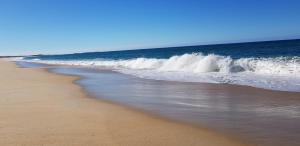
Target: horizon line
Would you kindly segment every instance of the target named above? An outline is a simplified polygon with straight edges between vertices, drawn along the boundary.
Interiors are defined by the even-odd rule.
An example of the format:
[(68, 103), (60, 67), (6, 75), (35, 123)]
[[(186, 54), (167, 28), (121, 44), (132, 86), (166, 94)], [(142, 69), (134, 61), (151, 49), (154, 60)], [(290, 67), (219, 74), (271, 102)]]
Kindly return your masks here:
[(82, 52), (64, 53), (56, 53), (50, 54), (52, 53), (46, 54), (40, 53), (25, 55), (0, 55), (0, 58), (11, 57), (19, 57), (28, 56), (49, 55), (68, 55), (75, 54), (90, 53), (94, 53), (109, 52), (113, 52), (130, 51), (141, 50), (158, 49), (162, 49), (164, 48), (169, 49), (167, 48), (184, 47), (201, 46), (205, 46), (222, 45), (238, 44), (251, 43), (257, 43), (268, 42), (283, 41), (287, 41), (300, 40), (300, 37), (296, 37), (298, 38), (282, 39), (271, 39), (255, 41), (244, 41), (228, 42), (218, 43), (214, 43), (198, 44), (198, 43), (186, 45), (176, 45), (172, 46), (172, 45), (167, 46), (155, 47), (134, 48), (130, 49), (119, 50), (101, 51), (92, 51)]

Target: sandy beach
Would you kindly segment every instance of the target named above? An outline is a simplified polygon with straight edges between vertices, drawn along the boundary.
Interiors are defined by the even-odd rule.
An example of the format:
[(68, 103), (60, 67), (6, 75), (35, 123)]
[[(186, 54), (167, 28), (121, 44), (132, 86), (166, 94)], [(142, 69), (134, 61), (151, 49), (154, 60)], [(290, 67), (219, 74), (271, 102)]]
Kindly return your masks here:
[(245, 145), (237, 141), (226, 137), (203, 128), (196, 128), (192, 126), (182, 124), (147, 115), (141, 112), (129, 109), (128, 108), (90, 98), (84, 93), (80, 87), (72, 83), (77, 77), (66, 76), (49, 73), (42, 69), (34, 69), (18, 68), (14, 63), (5, 61), (0, 61), (0, 76), (1, 80), (0, 89), (0, 146), (13, 145), (31, 146), (36, 145), (128, 145), (132, 146), (137, 145), (183, 145), (224, 146), (228, 145), (232, 146)]

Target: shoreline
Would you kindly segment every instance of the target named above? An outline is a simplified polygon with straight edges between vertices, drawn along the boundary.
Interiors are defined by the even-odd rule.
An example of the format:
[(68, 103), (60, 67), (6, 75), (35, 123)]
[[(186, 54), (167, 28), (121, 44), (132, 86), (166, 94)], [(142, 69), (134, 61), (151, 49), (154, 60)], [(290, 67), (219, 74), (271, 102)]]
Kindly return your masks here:
[[(182, 81), (170, 80), (160, 80), (144, 78), (142, 78), (140, 79), (147, 80), (153, 80), (159, 82), (165, 82), (178, 83), (197, 84), (202, 84), (212, 86), (227, 86), (231, 88), (247, 88), (253, 90), (261, 90), (267, 92), (273, 92), (289, 94), (300, 94), (300, 91), (295, 91), (279, 90), (264, 88), (253, 86), (241, 84), (220, 83), (199, 82)], [(73, 68), (71, 67), (77, 68), (90, 69), (93, 67), (89, 67), (77, 65), (67, 65), (55, 64), (51, 64), (35, 62), (26, 62), (32, 64), (36, 64), (44, 66), (48, 66), (45, 68), (48, 72), (60, 75), (64, 75), (63, 74), (57, 73), (50, 71), (52, 67), (68, 67)], [(119, 74), (123, 74), (123, 73), (108, 69), (107, 69), (109, 71), (119, 73)], [(126, 75), (138, 78), (141, 78), (130, 74), (124, 74)], [(15, 63), (20, 62), (24, 62), (22, 61), (12, 61)], [(73, 76), (73, 75), (65, 75), (68, 76)], [(81, 79), (80, 75), (79, 77), (78, 75), (79, 79)], [(51, 67), (50, 69), (47, 67)], [(102, 70), (103, 69), (100, 69), (98, 70)], [(38, 67), (36, 68), (41, 68), (39, 67)], [(106, 69), (103, 70), (105, 70), (106, 72)], [(77, 75), (74, 75), (75, 76)]]
[[(88, 98), (94, 99), (96, 103), (97, 102), (102, 102), (116, 106), (120, 106), (120, 107), (125, 109), (126, 110), (132, 111), (137, 113), (145, 115), (151, 118), (158, 119), (164, 121), (181, 125), (189, 126), (189, 127), (205, 131), (214, 134), (218, 135), (227, 139), (235, 141), (247, 146), (253, 146), (252, 145), (250, 141), (237, 136), (232, 133), (228, 131), (224, 132), (219, 131), (215, 129), (213, 130), (212, 128), (206, 127), (198, 123), (184, 121), (182, 120), (176, 120), (172, 118), (163, 116), (158, 113), (153, 112), (140, 108), (124, 104), (114, 101), (106, 99), (100, 99), (95, 95), (90, 94), (88, 91), (86, 91), (85, 87), (81, 86), (75, 82), (83, 79), (85, 78), (75, 75), (67, 75), (54, 72), (53, 72), (48, 69), (43, 70), (51, 74), (54, 74), (58, 75), (75, 77), (75, 78), (72, 82), (72, 83), (80, 88), (80, 92), (81, 92)], [(169, 82), (178, 82), (176, 81), (166, 81)], [(206, 84), (210, 84), (214, 85), (212, 83), (208, 83)]]
[[(6, 85), (0, 86), (4, 91), (9, 90), (16, 93), (14, 97), (5, 92), (0, 93), (6, 100), (0, 100), (0, 104), (6, 105), (1, 111), (1, 117), (6, 125), (1, 124), (0, 126), (3, 131), (0, 137), (0, 145), (38, 145), (42, 144), (51, 145), (80, 145), (84, 144), (93, 145), (105, 144), (112, 145), (199, 145), (245, 145), (245, 144), (228, 136), (224, 136), (204, 128), (197, 127), (167, 120), (124, 106), (108, 102), (93, 98), (74, 82), (80, 79), (80, 77), (50, 73), (45, 69), (29, 69), (19, 68), (14, 63), (1, 60), (1, 74), (11, 75), (9, 72), (16, 72), (12, 77), (5, 80)], [(18, 99), (12, 99), (17, 97), (25, 97), (28, 101), (22, 104)], [(41, 89), (37, 94), (33, 88), (37, 83)], [(21, 86), (21, 94), (16, 91), (15, 86)], [(14, 111), (10, 111), (17, 106), (24, 107)], [(55, 103), (56, 108), (48, 106), (51, 102)], [(26, 114), (26, 109), (33, 111)], [(53, 110), (60, 111), (53, 115)], [(20, 115), (15, 117), (10, 116), (13, 114)], [(30, 124), (21, 121), (28, 120)], [(11, 104), (4, 101), (11, 100)], [(49, 119), (45, 121), (42, 117), (47, 118)], [(54, 93), (54, 91), (59, 91), (59, 93)], [(35, 116), (35, 112), (40, 113)], [(32, 118), (25, 117), (24, 114)], [(79, 117), (84, 117), (83, 121)], [(51, 94), (57, 95), (50, 97)], [(53, 87), (49, 89), (44, 87)], [(59, 89), (61, 87), (66, 90)], [(45, 110), (43, 106), (47, 106)], [(70, 105), (69, 102), (74, 103)], [(62, 104), (61, 102), (67, 102)], [(55, 115), (58, 114), (62, 116)]]
[[(299, 92), (292, 92), (271, 90), (239, 85), (221, 84), (167, 81), (163, 81), (138, 78), (134, 76), (119, 73), (114, 71), (91, 68), (68, 66), (53, 66), (49, 68), (44, 66), (41, 67), (47, 69), (52, 73), (60, 75), (73, 76), (80, 77), (81, 80), (76, 80), (74, 83), (82, 88), (89, 96), (108, 103), (125, 107), (138, 112), (173, 122), (186, 125), (193, 126), (196, 128), (205, 129), (234, 140), (238, 140), (248, 144), (255, 144), (268, 145), (272, 146), (286, 144), (293, 145), (297, 145), (298, 141), (297, 131), (288, 125), (293, 125), (297, 123), (299, 115), (297, 108), (299, 104)], [(180, 110), (182, 106), (175, 104), (169, 105), (159, 102), (155, 103), (158, 110), (152, 110), (148, 107), (154, 101), (160, 101), (172, 97), (177, 97), (178, 95), (182, 98), (197, 99), (199, 102), (192, 103), (195, 108), (189, 108)], [(205, 114), (209, 108), (205, 108), (207, 103), (213, 110)], [(133, 100), (136, 96), (142, 99), (142, 101), (137, 100), (136, 102)], [(179, 101), (176, 99), (169, 99), (170, 102)], [(275, 134), (281, 130), (285, 131), (278, 135)], [(177, 90), (175, 87), (184, 88), (184, 90)], [(176, 94), (179, 92), (185, 92), (185, 95)], [(30, 68), (31, 64), (21, 66)], [(224, 114), (219, 115), (218, 109)], [(201, 100), (203, 97), (210, 101)], [(263, 139), (258, 137), (268, 136)], [(170, 96), (164, 97), (165, 93)], [(199, 90), (194, 92), (193, 88)], [(155, 94), (162, 93), (162, 96)], [(192, 95), (197, 92), (197, 96)], [(149, 101), (149, 97), (154, 99)], [(134, 105), (129, 103), (133, 101)], [(173, 109), (178, 107), (179, 110)], [(135, 94), (131, 94), (132, 90)], [(170, 91), (174, 93), (170, 95)], [(161, 88), (164, 88), (163, 93)], [(192, 106), (189, 103), (187, 106)], [(174, 112), (177, 115), (174, 117)], [(116, 91), (121, 93), (114, 93)], [(188, 103), (190, 101), (184, 100)], [(232, 110), (229, 112), (226, 110)], [(217, 106), (214, 101), (218, 104)]]

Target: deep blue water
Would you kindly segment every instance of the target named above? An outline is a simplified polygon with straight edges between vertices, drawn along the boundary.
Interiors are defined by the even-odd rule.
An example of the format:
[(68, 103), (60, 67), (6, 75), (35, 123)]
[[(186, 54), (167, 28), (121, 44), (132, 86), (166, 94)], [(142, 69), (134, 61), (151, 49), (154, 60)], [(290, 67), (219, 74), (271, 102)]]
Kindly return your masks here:
[(143, 78), (159, 80), (166, 80), (186, 82), (225, 83), (250, 86), (274, 90), (289, 91), (293, 91), (300, 92), (300, 39), (295, 40), (290, 40), (244, 43), (209, 45), (178, 47), (134, 50), (84, 53), (56, 55), (42, 55), (25, 57), (24, 59), (28, 61), (40, 63), (65, 65), (86, 66), (98, 68), (104, 68), (109, 69)]
[(234, 59), (254, 57), (266, 57), (264, 58), (273, 57), (278, 57), (282, 56), (287, 57), (300, 56), (300, 39), (294, 40), (285, 40), (275, 41), (257, 42), (241, 43), (227, 44), (207, 45), (191, 46), (177, 47), (161, 48), (147, 49), (131, 50), (119, 51), (101, 52), (79, 53), (74, 54), (52, 55), (44, 55), (30, 56), (26, 59), (36, 59), (36, 58), (44, 60), (55, 59), (61, 60), (94, 59), (123, 59), (130, 59), (143, 57), (146, 58), (154, 58), (158, 59), (165, 58), (169, 58), (175, 55), (179, 55), (193, 53), (203, 53), (204, 55), (211, 54), (215, 54), (225, 56), (229, 56)]

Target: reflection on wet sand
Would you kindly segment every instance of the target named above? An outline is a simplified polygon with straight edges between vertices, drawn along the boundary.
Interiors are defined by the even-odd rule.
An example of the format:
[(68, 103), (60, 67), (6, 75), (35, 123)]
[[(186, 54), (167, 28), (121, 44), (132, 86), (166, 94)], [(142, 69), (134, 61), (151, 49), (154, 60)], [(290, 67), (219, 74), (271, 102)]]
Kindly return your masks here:
[(106, 71), (94, 69), (70, 68), (57, 68), (52, 71), (67, 74), (79, 75), (84, 78), (77, 83), (84, 86), (86, 90), (97, 97), (108, 100), (136, 107), (174, 119), (195, 124), (199, 124), (224, 132), (229, 132), (254, 142), (260, 145), (286, 145), (295, 146), (300, 144), (300, 93), (283, 92), (266, 90), (249, 87), (219, 84), (184, 83), (180, 82), (175, 82), (159, 81), (142, 79), (110, 71)]
[(273, 91), (254, 88), (250, 87), (219, 84), (185, 83), (181, 82), (175, 82), (159, 81), (143, 79), (106, 70), (102, 70), (87, 68), (53, 67), (51, 71), (67, 74), (82, 76), (82, 79), (76, 82), (81, 85), (91, 94), (99, 98), (143, 109), (170, 118), (190, 123), (197, 124), (211, 128), (221, 132), (233, 134), (262, 146), (279, 146), (283, 145), (296, 146), (300, 145), (300, 93)]

